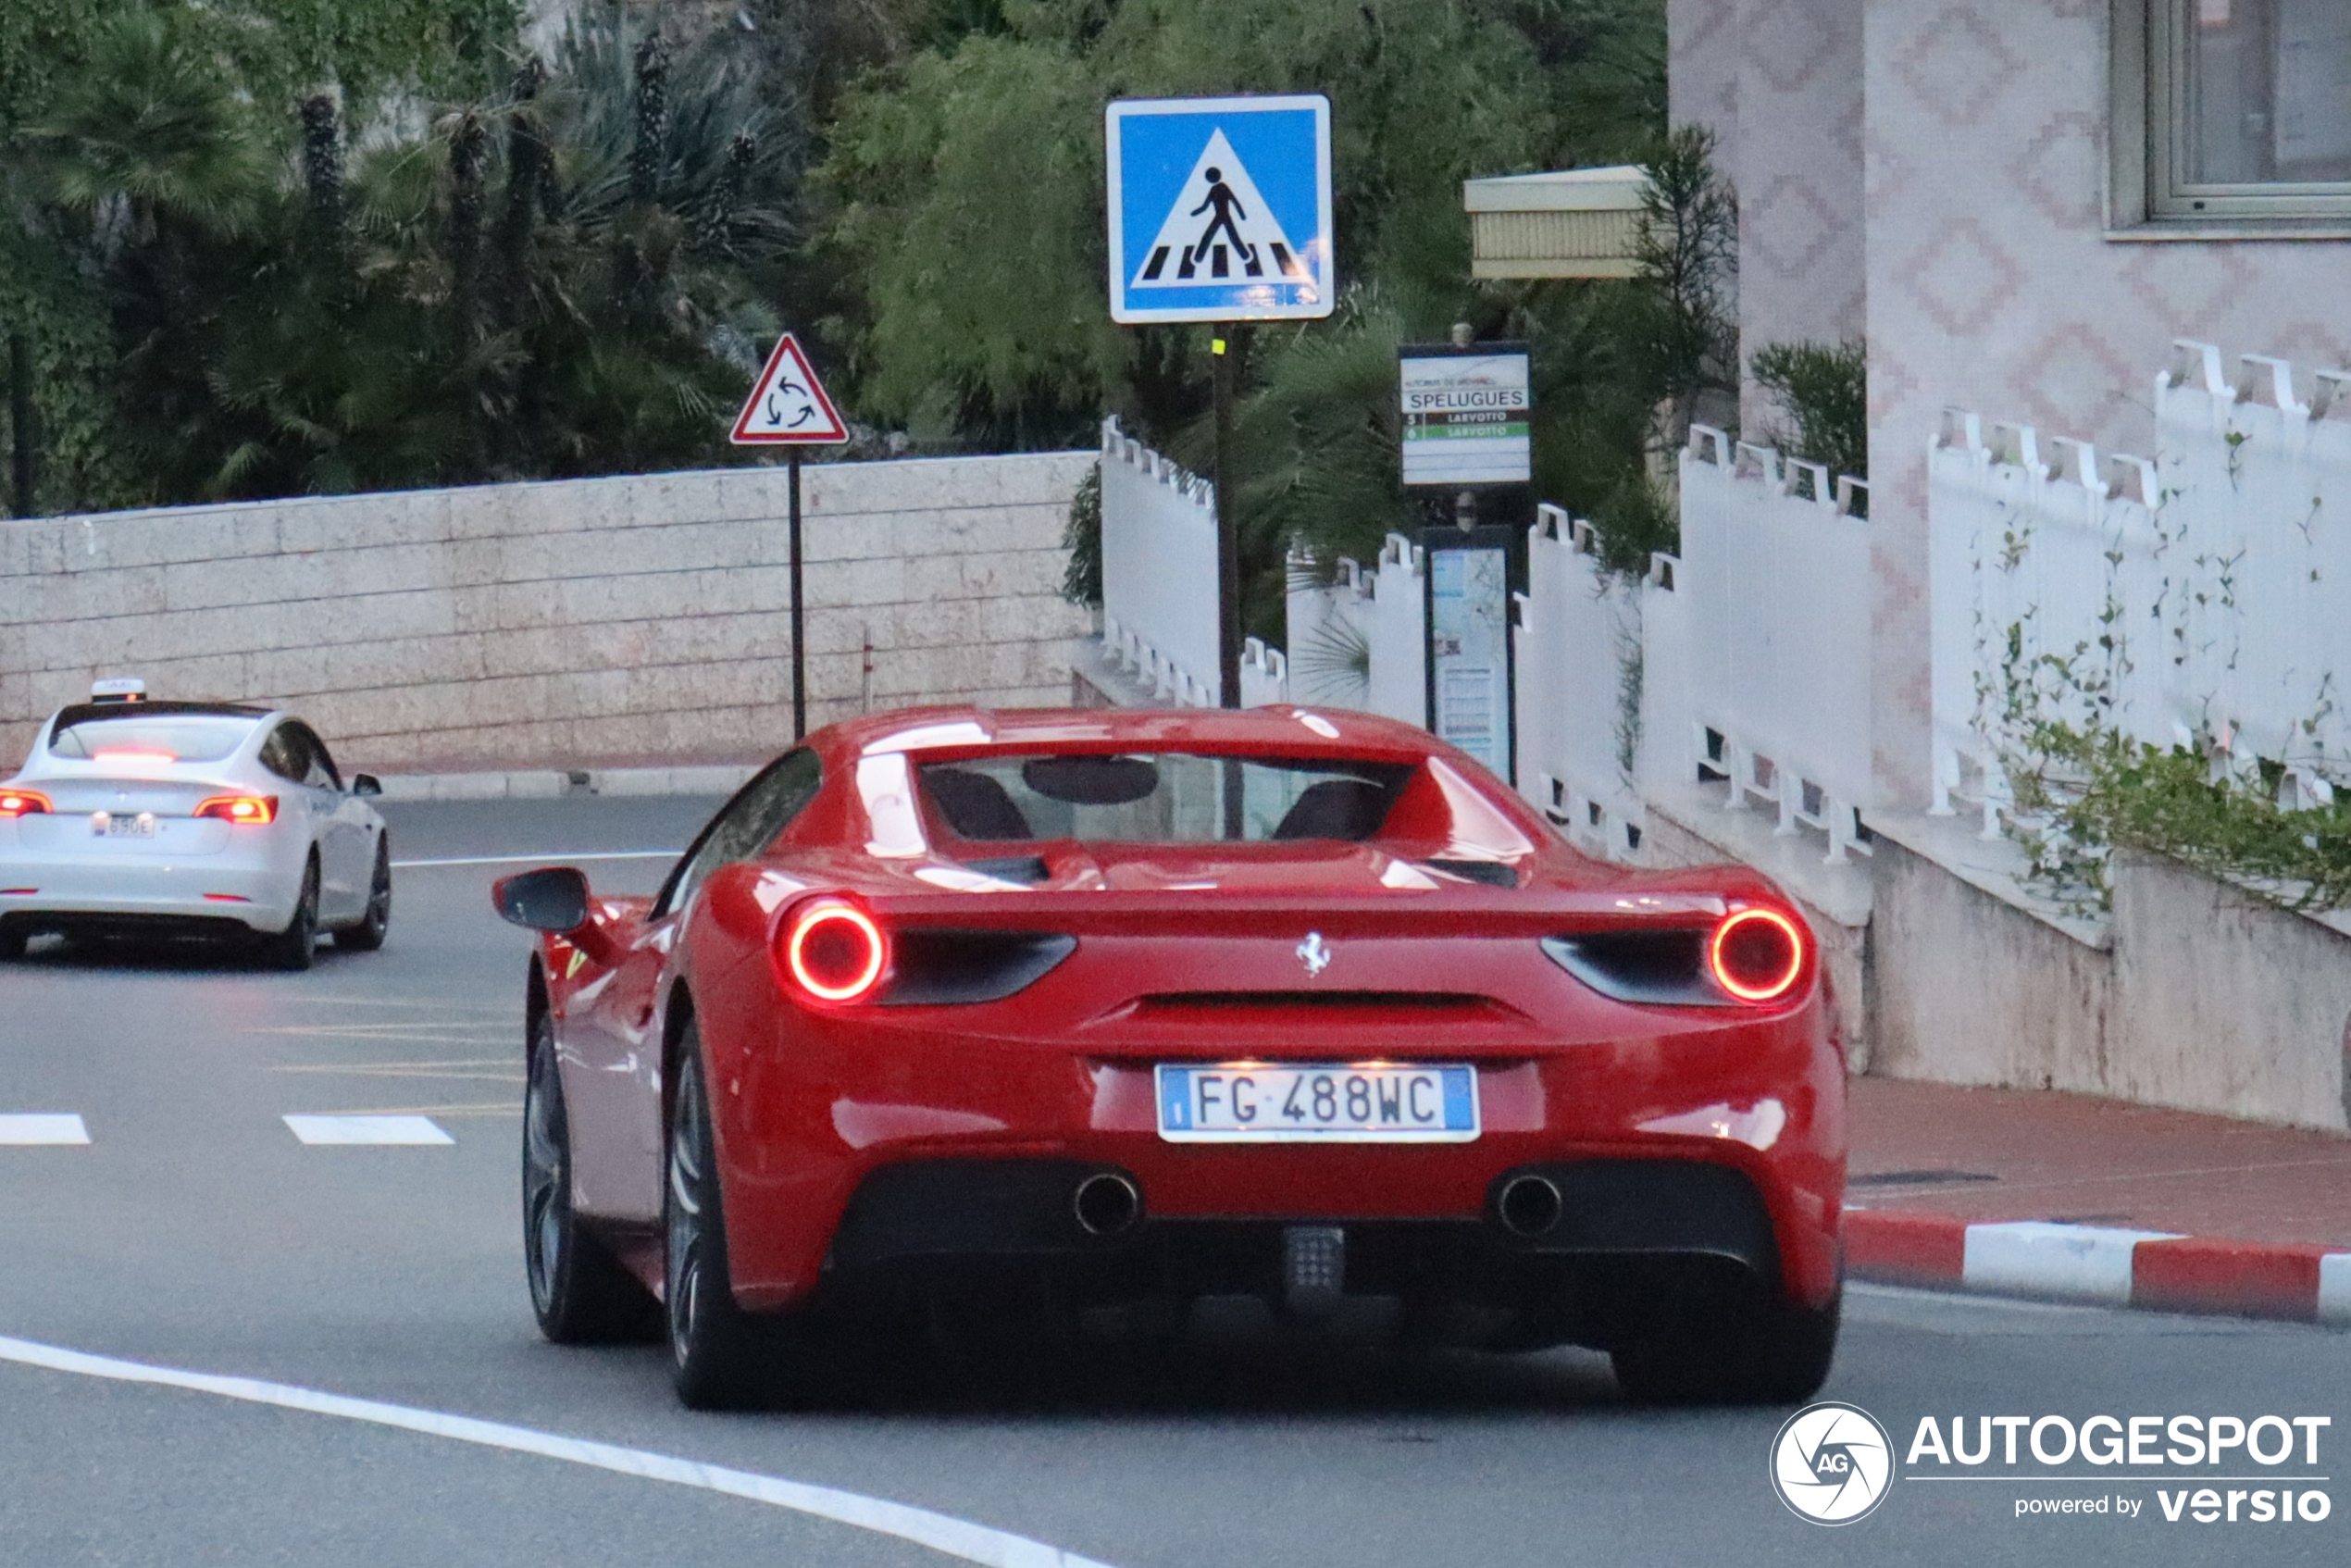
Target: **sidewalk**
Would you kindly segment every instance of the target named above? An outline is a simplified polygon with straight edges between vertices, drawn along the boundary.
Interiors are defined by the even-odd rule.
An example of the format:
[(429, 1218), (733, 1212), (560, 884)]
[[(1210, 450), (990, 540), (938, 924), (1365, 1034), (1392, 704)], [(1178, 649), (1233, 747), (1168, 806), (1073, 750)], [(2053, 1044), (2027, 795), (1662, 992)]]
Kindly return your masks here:
[(2351, 1139), (2053, 1092), (1984, 1089), (1865, 1077), (1854, 1079), (1847, 1258), (1854, 1277), (2162, 1309), (2351, 1323)]

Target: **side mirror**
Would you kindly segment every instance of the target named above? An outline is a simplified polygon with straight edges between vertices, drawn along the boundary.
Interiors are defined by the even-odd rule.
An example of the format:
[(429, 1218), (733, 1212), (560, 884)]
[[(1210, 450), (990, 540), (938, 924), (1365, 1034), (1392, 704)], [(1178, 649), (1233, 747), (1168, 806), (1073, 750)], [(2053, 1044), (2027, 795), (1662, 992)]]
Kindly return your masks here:
[(491, 892), (498, 914), (508, 922), (531, 929), (561, 935), (574, 932), (589, 923), (590, 890), (584, 874), (572, 867), (549, 867), (521, 873), (497, 882)]
[(355, 797), (380, 797), (383, 793), (382, 786), (378, 777), (366, 773), (358, 773), (353, 777), (350, 792)]

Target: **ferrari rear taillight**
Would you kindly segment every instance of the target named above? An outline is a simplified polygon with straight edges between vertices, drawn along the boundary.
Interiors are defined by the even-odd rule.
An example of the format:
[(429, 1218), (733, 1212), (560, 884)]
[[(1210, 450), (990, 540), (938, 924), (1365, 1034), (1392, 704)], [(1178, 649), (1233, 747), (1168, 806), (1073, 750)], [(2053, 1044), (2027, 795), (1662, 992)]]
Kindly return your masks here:
[(870, 997), (879, 987), (889, 967), (889, 945), (886, 933), (866, 911), (843, 901), (823, 898), (793, 910), (778, 931), (779, 967), (790, 987), (806, 1000), (828, 1005), (853, 1003)]
[(0, 790), (0, 819), (10, 819), (36, 814), (49, 814), (52, 810), (52, 803), (48, 797), (37, 791), (19, 790)]
[(1779, 1000), (1796, 985), (1804, 968), (1804, 939), (1800, 928), (1789, 915), (1769, 908), (1749, 907), (1734, 911), (1717, 927), (1707, 947), (1709, 966), (1717, 984), (1727, 993), (1745, 1002), (1762, 1003)]
[(274, 821), (279, 803), (276, 796), (220, 796), (207, 799), (199, 803), (193, 815), (196, 817), (220, 819), (238, 825), (266, 825)]

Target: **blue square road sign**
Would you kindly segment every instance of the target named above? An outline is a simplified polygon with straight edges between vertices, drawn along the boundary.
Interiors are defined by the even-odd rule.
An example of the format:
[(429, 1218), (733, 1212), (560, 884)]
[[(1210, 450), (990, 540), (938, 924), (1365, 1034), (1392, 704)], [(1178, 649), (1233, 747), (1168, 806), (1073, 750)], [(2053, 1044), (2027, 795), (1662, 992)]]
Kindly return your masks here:
[(1335, 293), (1328, 99), (1313, 94), (1116, 101), (1107, 108), (1111, 314), (1121, 324), (1319, 318), (1331, 315)]

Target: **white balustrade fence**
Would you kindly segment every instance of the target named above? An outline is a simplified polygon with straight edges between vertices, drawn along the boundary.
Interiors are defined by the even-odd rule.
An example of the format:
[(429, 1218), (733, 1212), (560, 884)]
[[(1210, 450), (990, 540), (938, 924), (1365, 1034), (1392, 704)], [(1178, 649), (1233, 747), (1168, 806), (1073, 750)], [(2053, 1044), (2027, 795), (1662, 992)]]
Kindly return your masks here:
[(1290, 700), (1287, 661), (1282, 649), (1270, 647), (1258, 638), (1247, 638), (1244, 644), (1241, 670), (1241, 706), (1250, 707), (1286, 703)]
[(1581, 848), (1628, 860), (1637, 852), (1645, 816), (1634, 777), (1648, 694), (1643, 621), (1648, 604), (1642, 590), (1599, 568), (1593, 526), (1545, 503), (1529, 535), (1528, 592), (1518, 596), (1516, 714), (1519, 789)]
[(1389, 534), (1375, 566), (1368, 570), (1352, 559), (1341, 559), (1332, 581), (1321, 582), (1311, 560), (1292, 560), (1287, 601), (1288, 693), (1287, 700), (1360, 709), (1417, 725), (1426, 718), (1424, 553), (1402, 535)]
[(1686, 738), (1661, 736), (1661, 762), (1682, 778), (1680, 744), (1729, 777), (1731, 808), (1757, 799), (1775, 805), (1782, 834), (1810, 826), (1826, 833), (1833, 863), (1858, 842), (1857, 808), (1872, 799), (1870, 641), (1872, 574), (1867, 521), (1853, 513), (1864, 483), (1760, 446), (1734, 442), (1721, 430), (1696, 425), (1681, 459), (1681, 555), (1657, 559), (1651, 581), (1677, 600), (1679, 627), (1648, 639), (1651, 654), (1686, 684)]
[[(1221, 703), (1216, 523), (1213, 485), (1126, 435), (1113, 416), (1101, 425), (1101, 537), (1104, 643), (1107, 651), (1151, 690), (1157, 699), (1177, 705), (1215, 706)], [(1265, 679), (1264, 660), (1260, 659), (1259, 681)]]
[(2287, 767), (2287, 804), (2331, 799), (2331, 780), (2351, 775), (2351, 729), (2340, 687), (2351, 669), (2351, 375), (2320, 371), (2300, 399), (2290, 365), (2249, 355), (2233, 384), (2215, 346), (2183, 341), (2156, 385), (2157, 457), (2099, 457), (2086, 442), (2045, 440), (2029, 426), (1995, 426), (1988, 439), (1977, 416), (1953, 410), (1929, 457), (1936, 811), (1950, 812), (1954, 793), (1981, 803), (1989, 834), (2009, 797), (2000, 759), (2034, 719), (2105, 723), (2146, 744), (2203, 744), (2247, 778), (2262, 758)]

